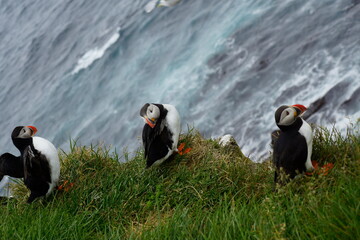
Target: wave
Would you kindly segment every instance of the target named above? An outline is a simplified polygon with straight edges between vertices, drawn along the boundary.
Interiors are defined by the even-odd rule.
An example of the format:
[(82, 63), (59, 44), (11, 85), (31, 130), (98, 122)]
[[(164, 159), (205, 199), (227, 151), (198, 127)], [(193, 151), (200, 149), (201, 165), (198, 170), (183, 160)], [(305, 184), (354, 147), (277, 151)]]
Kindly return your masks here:
[(115, 34), (111, 36), (111, 37), (103, 46), (99, 48), (97, 47), (88, 51), (78, 60), (77, 64), (71, 74), (73, 75), (78, 73), (80, 70), (85, 69), (92, 65), (94, 62), (102, 57), (108, 48), (112, 46), (120, 37), (120, 28), (118, 28)]

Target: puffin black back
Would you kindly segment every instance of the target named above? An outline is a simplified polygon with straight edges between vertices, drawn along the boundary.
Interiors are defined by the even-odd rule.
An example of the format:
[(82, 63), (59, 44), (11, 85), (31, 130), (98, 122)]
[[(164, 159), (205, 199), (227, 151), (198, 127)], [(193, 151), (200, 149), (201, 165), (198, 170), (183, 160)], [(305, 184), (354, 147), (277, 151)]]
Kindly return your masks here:
[(150, 167), (153, 163), (162, 158), (166, 156), (173, 143), (171, 139), (172, 134), (165, 125), (162, 130), (159, 134), (159, 131), (153, 130), (149, 125), (145, 124), (143, 130), (143, 139), (145, 152), (146, 164), (146, 168)]
[(46, 157), (35, 149), (35, 151), (32, 150), (30, 145), (28, 147), (24, 153), (24, 157), (23, 155), (24, 160), (25, 172), (26, 177), (29, 177), (41, 179), (41, 180), (49, 183), (51, 182), (50, 169), (49, 163)]
[(32, 151), (30, 145), (25, 150), (23, 158), (25, 163), (24, 173), (25, 177), (24, 182), (27, 187), (32, 191), (27, 202), (30, 203), (39, 197), (46, 195), (49, 189), (49, 183), (51, 182), (50, 169), (48, 161), (45, 156), (40, 153), (36, 150), (35, 152)]
[(273, 160), (274, 158), (274, 163), (277, 169), (283, 168), (286, 174), (290, 175), (290, 178), (294, 178), (298, 172), (300, 173), (306, 171), (305, 164), (307, 156), (307, 147), (305, 138), (295, 130), (289, 130), (291, 131), (281, 132), (274, 145), (274, 153)]

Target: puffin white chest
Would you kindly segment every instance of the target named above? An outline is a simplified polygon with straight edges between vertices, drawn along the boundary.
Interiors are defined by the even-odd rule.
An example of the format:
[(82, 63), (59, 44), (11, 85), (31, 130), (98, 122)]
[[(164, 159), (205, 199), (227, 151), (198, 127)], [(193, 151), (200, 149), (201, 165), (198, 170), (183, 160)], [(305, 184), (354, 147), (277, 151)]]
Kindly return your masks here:
[(311, 171), (315, 169), (314, 168), (311, 161), (312, 150), (313, 138), (313, 132), (311, 127), (305, 120), (301, 119), (302, 121), (302, 125), (299, 131), (300, 134), (305, 137), (307, 145), (308, 151), (307, 159), (305, 164), (306, 166), (307, 171)]
[(165, 124), (169, 129), (172, 133), (172, 139), (173, 143), (172, 150), (177, 150), (177, 146), (180, 133), (181, 129), (180, 117), (178, 112), (176, 108), (174, 106), (167, 104), (163, 104), (164, 106), (168, 111), (166, 118)]
[(49, 163), (51, 180), (49, 191), (50, 192), (56, 185), (59, 179), (60, 173), (60, 163), (58, 154), (57, 150), (53, 144), (49, 141), (43, 138), (39, 137), (33, 137), (33, 144), (35, 149), (37, 150), (46, 157)]

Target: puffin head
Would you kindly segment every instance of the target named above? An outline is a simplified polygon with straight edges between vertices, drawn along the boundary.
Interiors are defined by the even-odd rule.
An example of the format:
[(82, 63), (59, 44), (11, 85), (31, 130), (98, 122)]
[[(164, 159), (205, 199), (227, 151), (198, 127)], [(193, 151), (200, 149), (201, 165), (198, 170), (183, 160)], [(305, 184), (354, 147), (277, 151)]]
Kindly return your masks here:
[(156, 105), (147, 103), (141, 108), (140, 113), (140, 115), (144, 120), (146, 124), (147, 124), (152, 128), (154, 128), (158, 119), (160, 116), (160, 109)]
[(32, 143), (32, 137), (37, 131), (37, 129), (35, 127), (31, 126), (17, 126), (19, 127), (15, 127), (12, 133), (11, 137), (14, 144), (21, 152), (30, 144)]
[(294, 123), (298, 117), (302, 117), (300, 116), (305, 112), (307, 108), (305, 106), (298, 104), (294, 104), (296, 105), (287, 106), (285, 105), (281, 106), (276, 110), (275, 115), (275, 120), (277, 125), (280, 126), (288, 126)]
[(12, 137), (13, 139), (18, 138), (27, 139), (25, 138), (30, 138), (36, 134), (37, 130), (34, 126), (18, 126), (17, 128), (16, 126), (12, 133)]

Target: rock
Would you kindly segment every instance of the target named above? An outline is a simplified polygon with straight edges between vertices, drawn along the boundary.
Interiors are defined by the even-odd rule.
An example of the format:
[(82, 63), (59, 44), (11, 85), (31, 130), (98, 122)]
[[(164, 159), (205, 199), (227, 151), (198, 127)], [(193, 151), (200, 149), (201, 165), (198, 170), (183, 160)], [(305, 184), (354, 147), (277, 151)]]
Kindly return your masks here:
[(244, 157), (244, 154), (242, 153), (240, 148), (235, 139), (232, 135), (228, 134), (225, 135), (221, 137), (220, 137), (218, 141), (220, 145), (221, 146), (226, 149), (232, 154), (241, 155), (239, 156)]
[(228, 134), (223, 136), (222, 136), (219, 141), (219, 143), (222, 147), (231, 146), (235, 146), (239, 147), (236, 141), (232, 135)]

